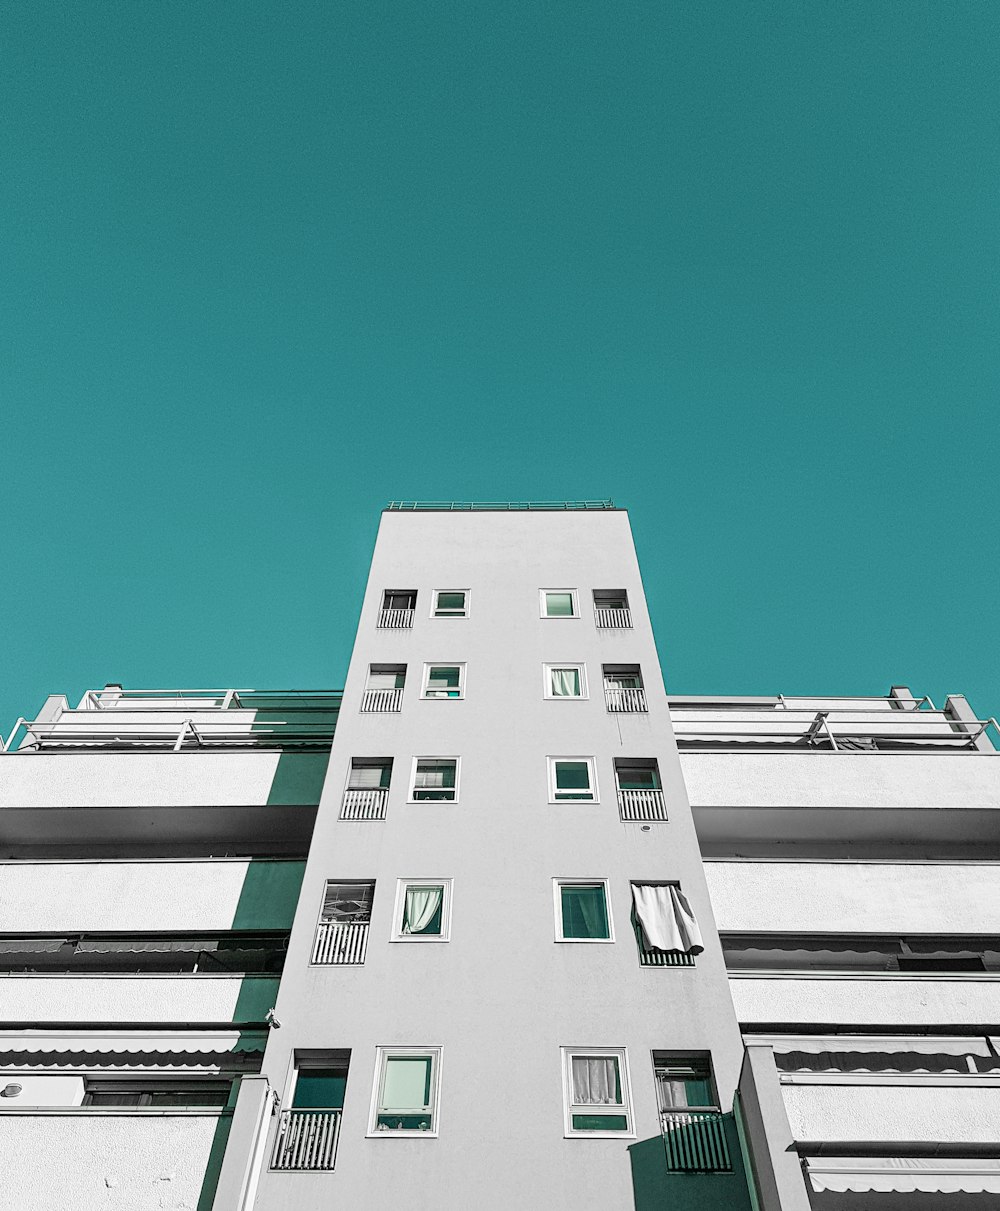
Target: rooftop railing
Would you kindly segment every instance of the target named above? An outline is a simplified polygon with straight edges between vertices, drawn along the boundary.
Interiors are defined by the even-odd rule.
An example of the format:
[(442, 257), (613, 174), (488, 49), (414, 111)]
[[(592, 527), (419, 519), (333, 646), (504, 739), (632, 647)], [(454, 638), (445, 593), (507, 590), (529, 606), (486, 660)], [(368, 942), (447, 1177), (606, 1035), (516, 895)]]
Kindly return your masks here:
[(385, 511), (540, 511), (548, 510), (565, 511), (588, 510), (613, 510), (617, 507), (612, 499), (606, 500), (470, 502), (460, 501), (391, 501), (386, 507)]

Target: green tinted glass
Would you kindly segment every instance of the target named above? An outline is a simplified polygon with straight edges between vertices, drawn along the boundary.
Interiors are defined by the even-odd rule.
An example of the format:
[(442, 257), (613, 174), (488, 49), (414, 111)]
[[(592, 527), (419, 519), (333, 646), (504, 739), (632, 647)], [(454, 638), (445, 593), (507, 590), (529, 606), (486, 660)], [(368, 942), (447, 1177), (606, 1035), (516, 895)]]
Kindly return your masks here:
[(564, 885), (561, 890), (563, 933), (564, 938), (589, 939), (608, 939), (610, 935), (604, 885)]
[(550, 617), (573, 616), (573, 594), (568, 592), (546, 592), (545, 597), (546, 616)]
[(556, 799), (593, 799), (593, 793), (590, 782), (590, 771), (588, 761), (556, 761), (555, 768)]
[(572, 1126), (574, 1130), (587, 1131), (628, 1131), (627, 1116), (618, 1114), (572, 1114)]
[(305, 1069), (300, 1071), (295, 1085), (292, 1105), (296, 1108), (342, 1108), (346, 1083), (346, 1073), (336, 1069)]

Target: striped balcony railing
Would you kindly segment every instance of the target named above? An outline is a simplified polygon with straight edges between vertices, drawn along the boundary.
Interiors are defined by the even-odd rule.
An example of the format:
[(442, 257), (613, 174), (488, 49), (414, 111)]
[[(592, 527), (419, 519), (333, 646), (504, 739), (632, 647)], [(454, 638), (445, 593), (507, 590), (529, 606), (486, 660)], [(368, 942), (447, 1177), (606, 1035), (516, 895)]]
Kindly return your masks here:
[(314, 943), (311, 962), (315, 965), (361, 965), (365, 961), (369, 927), (369, 922), (320, 922)]
[(677, 951), (647, 951), (640, 948), (639, 955), (640, 966), (661, 967), (695, 967), (695, 960), (693, 955), (687, 952)]
[(614, 686), (605, 686), (605, 692), (606, 702), (608, 711), (612, 713), (647, 713), (647, 707), (644, 689), (640, 688), (626, 688)]
[(621, 821), (663, 821), (668, 820), (663, 792), (659, 789), (618, 789), (618, 797)]
[(346, 820), (376, 820), (385, 818), (388, 793), (387, 788), (373, 788), (371, 789), (348, 789), (345, 793), (340, 818)]
[(401, 687), (391, 689), (368, 689), (364, 691), (361, 708), (361, 712), (399, 712), (401, 708), (402, 697), (403, 691)]
[(708, 1110), (704, 1111), (667, 1111), (660, 1115), (668, 1170), (687, 1172), (726, 1172), (732, 1169), (722, 1112)]
[(341, 1109), (289, 1109), (281, 1112), (271, 1165), (271, 1169), (291, 1171), (314, 1170), (334, 1170), (341, 1117)]
[(379, 614), (378, 627), (382, 629), (412, 629), (414, 609), (382, 609)]
[(631, 629), (632, 623), (630, 609), (613, 609), (595, 608), (595, 618), (597, 629)]

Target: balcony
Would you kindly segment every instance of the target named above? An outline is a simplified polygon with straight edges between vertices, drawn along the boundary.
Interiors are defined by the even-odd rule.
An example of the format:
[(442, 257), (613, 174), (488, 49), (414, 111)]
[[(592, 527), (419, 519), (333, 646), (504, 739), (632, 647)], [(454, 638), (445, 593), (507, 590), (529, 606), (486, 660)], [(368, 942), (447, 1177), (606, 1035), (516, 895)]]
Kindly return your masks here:
[(403, 688), (394, 688), (390, 689), (366, 689), (363, 694), (361, 712), (366, 713), (380, 713), (399, 712), (401, 708), (403, 692)]
[(647, 706), (644, 688), (624, 688), (616, 686), (605, 686), (605, 695), (607, 710), (611, 713), (647, 713)]
[(718, 1110), (686, 1110), (661, 1112), (661, 1125), (668, 1172), (730, 1172), (732, 1167), (725, 1131), (724, 1115)]
[(598, 629), (632, 629), (631, 611), (627, 608), (605, 608), (595, 607), (595, 624)]
[(619, 789), (617, 793), (621, 820), (628, 822), (666, 821), (668, 818), (662, 789)]
[(19, 718), (7, 740), (0, 739), (0, 754), (93, 749), (180, 751), (254, 749), (289, 751), (330, 751), (342, 697), (340, 692), (229, 690), (129, 690), (110, 684), (102, 690), (88, 690), (75, 708), (70, 708), (64, 696), (51, 696), (35, 721)]
[(345, 793), (340, 818), (344, 820), (385, 820), (388, 795), (388, 788), (366, 788), (364, 789), (348, 789)]
[(289, 1109), (281, 1112), (271, 1163), (272, 1170), (293, 1171), (327, 1171), (334, 1170), (342, 1110), (338, 1109)]
[(314, 943), (311, 961), (313, 965), (362, 965), (365, 961), (370, 922), (364, 922), (320, 922)]
[(378, 629), (410, 629), (413, 625), (414, 609), (388, 609), (382, 608), (379, 613), (378, 624)]

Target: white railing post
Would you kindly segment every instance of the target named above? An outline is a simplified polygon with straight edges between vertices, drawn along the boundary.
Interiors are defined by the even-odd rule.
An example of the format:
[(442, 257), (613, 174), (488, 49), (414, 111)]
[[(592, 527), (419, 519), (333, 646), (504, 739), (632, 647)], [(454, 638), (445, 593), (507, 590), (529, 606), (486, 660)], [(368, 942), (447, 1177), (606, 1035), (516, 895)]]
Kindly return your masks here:
[(366, 788), (364, 789), (349, 789), (345, 791), (340, 818), (347, 820), (372, 820), (385, 818), (388, 793), (388, 788)]
[(618, 796), (621, 820), (628, 822), (660, 821), (668, 819), (662, 789), (618, 789)]

